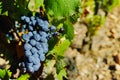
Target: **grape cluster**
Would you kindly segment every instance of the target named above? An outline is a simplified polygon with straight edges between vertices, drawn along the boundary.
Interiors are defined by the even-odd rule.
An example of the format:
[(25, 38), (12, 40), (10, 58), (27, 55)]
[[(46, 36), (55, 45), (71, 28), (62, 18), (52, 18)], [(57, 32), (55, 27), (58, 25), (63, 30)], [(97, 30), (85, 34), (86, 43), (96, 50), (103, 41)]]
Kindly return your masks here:
[(42, 63), (45, 59), (46, 58), (45, 55), (48, 51), (48, 46), (49, 48), (48, 41), (49, 40), (55, 36), (59, 36), (62, 31), (63, 33), (64, 29), (62, 28), (60, 28), (58, 32), (56, 28), (56, 27), (52, 25), (53, 26), (49, 26), (49, 22), (46, 20), (42, 20), (42, 18), (38, 15), (34, 15), (36, 16), (21, 16), (22, 30), (23, 33), (22, 38), (24, 42), (24, 59), (21, 63), (21, 66), (23, 70), (23, 72), (27, 72), (34, 73), (36, 71), (38, 71), (41, 66), (41, 61)]

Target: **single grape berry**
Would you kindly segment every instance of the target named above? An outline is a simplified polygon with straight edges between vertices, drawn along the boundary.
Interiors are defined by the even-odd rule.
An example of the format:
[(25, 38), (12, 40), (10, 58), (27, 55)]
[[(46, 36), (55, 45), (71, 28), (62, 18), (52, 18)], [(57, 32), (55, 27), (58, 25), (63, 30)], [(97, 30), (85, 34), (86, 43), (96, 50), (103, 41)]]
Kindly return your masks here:
[(49, 35), (47, 33), (43, 31), (39, 31), (40, 36), (44, 37), (45, 38)]
[(64, 32), (64, 28), (63, 27), (59, 29), (59, 33), (63, 33)]
[(30, 22), (30, 18), (28, 17), (26, 17), (25, 20), (25, 22), (29, 23)]
[(25, 54), (26, 57), (33, 55), (32, 54), (30, 50), (26, 50), (24, 54)]
[(37, 31), (33, 31), (33, 34), (37, 34)]
[(33, 65), (33, 67), (34, 71), (38, 71), (41, 65), (41, 63), (37, 63), (39, 64)]
[(34, 61), (34, 57), (32, 55), (27, 57), (27, 61), (31, 63)]
[(37, 42), (35, 47), (36, 47), (39, 51), (42, 47), (40, 43), (41, 42)]
[(36, 45), (36, 40), (32, 39), (31, 38), (30, 43), (33, 47), (34, 46)]
[(50, 31), (56, 31), (56, 27), (52, 25), (50, 28)]
[(44, 24), (43, 20), (38, 17), (36, 17), (37, 24), (39, 27), (44, 26)]
[(22, 72), (25, 73), (26, 73), (27, 70), (25, 66), (23, 69), (22, 67)]
[(31, 20), (35, 20), (35, 17), (33, 16), (30, 17)]
[(21, 20), (24, 21), (26, 17), (27, 16), (21, 16)]
[(48, 33), (47, 40), (51, 40), (53, 37), (50, 33), (49, 35)]
[(36, 20), (32, 20), (32, 25), (35, 26), (36, 24)]
[(43, 25), (45, 26), (41, 26), (42, 30), (46, 32), (50, 31), (49, 30), (48, 25)]
[(40, 60), (43, 61), (45, 60), (45, 55), (44, 54), (40, 54)]
[(23, 34), (22, 37), (27, 43), (29, 40), (29, 36), (27, 34)]
[(26, 50), (30, 50), (32, 47), (29, 43), (25, 43), (24, 46), (25, 51)]
[(33, 54), (37, 53), (37, 49), (34, 47), (33, 46), (31, 50), (32, 54)]
[(33, 36), (36, 41), (39, 41), (41, 37), (40, 36), (39, 34), (34, 34)]
[(46, 43), (48, 41), (47, 38), (43, 37), (42, 38), (41, 36), (40, 41)]
[(25, 63), (23, 62), (21, 62), (20, 65), (22, 68), (25, 68)]
[(28, 72), (33, 73), (34, 73), (34, 70), (32, 66), (27, 66)]
[(33, 36), (33, 33), (29, 31), (28, 34), (29, 38)]
[(33, 31), (33, 27), (29, 25), (29, 27), (28, 25), (29, 30)]
[(36, 65), (40, 63), (40, 62), (39, 58), (35, 57), (37, 58), (34, 58), (33, 63), (34, 64)]

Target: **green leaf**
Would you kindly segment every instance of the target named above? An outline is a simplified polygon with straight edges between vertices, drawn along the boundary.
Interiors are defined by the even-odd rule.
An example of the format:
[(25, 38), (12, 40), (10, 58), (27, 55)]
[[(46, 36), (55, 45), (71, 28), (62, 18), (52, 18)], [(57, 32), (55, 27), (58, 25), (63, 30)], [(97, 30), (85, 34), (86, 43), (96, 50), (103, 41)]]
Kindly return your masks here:
[(59, 80), (63, 80), (63, 77), (66, 77), (66, 71), (67, 70), (63, 69), (58, 73), (60, 74), (57, 74), (57, 79)]
[(23, 74), (25, 75), (21, 75), (17, 80), (29, 80), (30, 76), (29, 74)]
[(47, 74), (50, 74), (52, 70), (54, 65), (55, 65), (55, 60), (46, 60), (45, 65), (45, 67)]
[(4, 70), (0, 69), (0, 78), (2, 78), (3, 79), (6, 74), (6, 70)]
[(62, 56), (57, 56), (57, 60), (55, 65), (56, 69), (57, 76), (58, 80), (63, 80), (63, 77), (66, 77), (66, 72), (65, 67), (66, 65), (64, 61), (64, 57)]
[(43, 1), (45, 0), (35, 0), (35, 7), (36, 9), (40, 7), (41, 6), (43, 6)]
[(36, 11), (34, 12), (39, 11), (39, 7), (42, 6), (43, 6), (43, 1), (45, 0), (30, 0), (28, 7), (31, 11)]
[(9, 71), (11, 70), (7, 70), (7, 74), (9, 78), (10, 78), (12, 74), (13, 73)]
[(64, 61), (64, 57), (62, 56), (57, 56), (57, 60), (55, 65), (57, 74), (59, 74), (59, 73), (63, 68), (64, 70), (65, 65), (66, 65)]
[(61, 17), (65, 17), (63, 16), (67, 17), (75, 13), (76, 12), (76, 8), (78, 8), (79, 4), (80, 6), (81, 0), (44, 0), (44, 2), (46, 10), (48, 13), (49, 14), (57, 18)]
[(72, 24), (73, 23), (68, 22), (70, 21), (65, 21), (63, 25), (63, 26), (65, 30), (65, 32), (64, 32), (67, 39), (69, 39), (71, 42), (73, 40), (74, 34), (74, 28)]
[(64, 37), (62, 38), (61, 38), (51, 51), (48, 53), (48, 55), (52, 53), (53, 53), (57, 54), (54, 56), (61, 55), (59, 56), (64, 56), (64, 53), (69, 46), (70, 45), (70, 41), (68, 40)]
[(8, 71), (10, 70), (5, 69), (1, 70), (3, 69), (0, 69), (0, 78), (2, 79), (6, 79), (4, 80), (8, 79), (7, 80), (11, 77), (12, 72)]

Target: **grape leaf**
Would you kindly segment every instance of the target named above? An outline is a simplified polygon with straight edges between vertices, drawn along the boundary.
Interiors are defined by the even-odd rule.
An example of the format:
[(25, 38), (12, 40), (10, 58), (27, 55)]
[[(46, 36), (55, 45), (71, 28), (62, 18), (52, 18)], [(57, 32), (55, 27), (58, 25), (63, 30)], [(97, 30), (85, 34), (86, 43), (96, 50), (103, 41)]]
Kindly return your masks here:
[(54, 66), (56, 61), (54, 60), (45, 60), (45, 67), (47, 74), (50, 74), (53, 69), (53, 65)]
[(2, 78), (3, 79), (6, 73), (6, 71), (1, 69), (0, 70), (0, 78)]
[(63, 68), (64, 70), (65, 65), (66, 65), (64, 61), (64, 57), (62, 56), (57, 56), (57, 60), (55, 65), (57, 74), (59, 74), (59, 73)]
[(6, 79), (4, 80), (8, 79), (7, 80), (11, 77), (12, 72), (8, 71), (10, 70), (5, 69), (1, 70), (3, 69), (0, 69), (0, 79)]
[(63, 25), (63, 26), (65, 30), (65, 32), (64, 32), (67, 39), (69, 39), (71, 42), (74, 36), (74, 28), (72, 24), (68, 21), (65, 21)]
[(40, 7), (41, 6), (43, 6), (43, 1), (45, 0), (35, 0), (35, 7), (36, 9)]
[(55, 17), (55, 18), (64, 17), (64, 16), (67, 17), (75, 13), (76, 12), (76, 8), (78, 8), (78, 7), (81, 2), (81, 0), (44, 0), (44, 2), (47, 13)]
[(66, 65), (64, 61), (64, 57), (62, 56), (57, 56), (57, 60), (55, 65), (56, 69), (57, 76), (58, 80), (63, 80), (63, 76), (66, 77), (66, 73), (65, 68)]
[(67, 74), (65, 69), (61, 69), (63, 70), (60, 70), (59, 74), (57, 74), (57, 79), (59, 80), (63, 80), (63, 77), (66, 77), (66, 73)]
[(56, 56), (61, 55), (59, 56), (64, 56), (64, 53), (69, 46), (70, 45), (70, 41), (68, 40), (64, 37), (63, 38), (62, 37), (54, 47), (52, 51), (49, 52), (52, 53), (56, 53)]
[(21, 75), (17, 80), (29, 80), (30, 75), (28, 74), (23, 74), (25, 75)]

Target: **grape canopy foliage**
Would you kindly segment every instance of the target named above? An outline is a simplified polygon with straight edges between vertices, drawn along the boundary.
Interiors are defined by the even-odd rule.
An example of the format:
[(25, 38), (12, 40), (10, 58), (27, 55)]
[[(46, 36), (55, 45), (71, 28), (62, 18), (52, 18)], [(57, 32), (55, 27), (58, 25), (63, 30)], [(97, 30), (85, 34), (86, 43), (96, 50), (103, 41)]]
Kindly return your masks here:
[[(55, 59), (56, 61), (55, 65), (56, 69), (56, 72), (58, 80), (62, 80), (66, 75), (65, 64), (63, 60), (65, 51), (70, 45), (74, 36), (74, 29), (71, 21), (70, 18), (72, 15), (77, 14), (79, 13), (81, 2), (81, 0), (0, 0), (0, 7), (1, 5), (0, 12), (1, 16), (8, 16), (13, 20), (8, 21), (8, 25), (11, 24), (10, 26), (4, 28), (11, 28), (5, 31), (7, 32), (2, 32), (5, 33), (6, 38), (9, 42), (10, 45), (12, 43), (10, 42), (17, 40), (23, 47), (23, 55), (19, 57), (20, 59), (19, 66), (21, 70), (21, 73), (29, 73), (30, 75), (34, 75), (35, 72), (39, 71), (40, 68), (46, 66), (47, 66), (48, 63), (52, 63), (52, 59)], [(6, 25), (4, 19), (1, 19), (0, 21), (3, 23), (1, 23), (0, 27), (2, 27), (1, 25)], [(31, 76), (25, 75), (21, 75), (21, 76), (18, 80), (23, 78), (24, 77), (30, 78), (29, 77)], [(47, 58), (50, 56), (52, 56), (52, 58)], [(19, 52), (16, 54), (20, 54)]]

